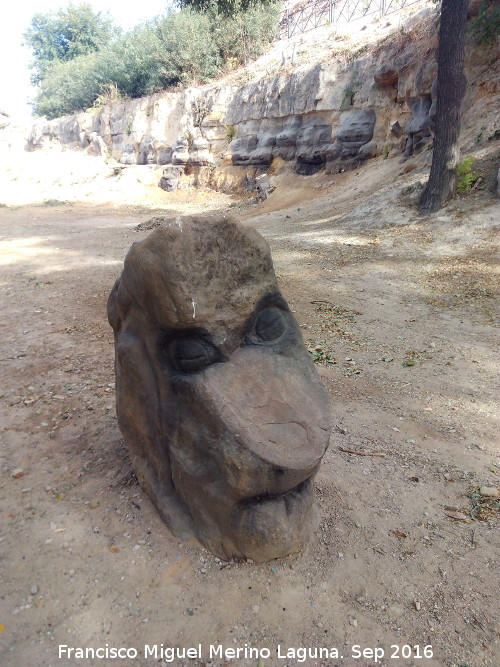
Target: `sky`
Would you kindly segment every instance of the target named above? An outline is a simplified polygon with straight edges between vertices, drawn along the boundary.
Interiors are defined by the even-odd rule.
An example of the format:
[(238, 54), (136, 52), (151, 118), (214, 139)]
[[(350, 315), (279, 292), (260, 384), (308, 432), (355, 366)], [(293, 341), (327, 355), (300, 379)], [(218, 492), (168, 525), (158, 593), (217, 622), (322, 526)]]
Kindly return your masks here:
[[(0, 109), (10, 114), (13, 120), (23, 121), (30, 117), (31, 111), (28, 100), (35, 94), (30, 84), (30, 71), (27, 66), (31, 60), (31, 53), (28, 48), (22, 46), (23, 34), (28, 27), (34, 14), (53, 12), (70, 4), (69, 0), (14, 0), (14, 4), (8, 3), (3, 12), (0, 28)], [(169, 0), (86, 0), (96, 11), (109, 12), (116, 22), (126, 30), (133, 27), (142, 21), (163, 13), (169, 4)], [(80, 0), (75, 0), (73, 4), (80, 4)]]

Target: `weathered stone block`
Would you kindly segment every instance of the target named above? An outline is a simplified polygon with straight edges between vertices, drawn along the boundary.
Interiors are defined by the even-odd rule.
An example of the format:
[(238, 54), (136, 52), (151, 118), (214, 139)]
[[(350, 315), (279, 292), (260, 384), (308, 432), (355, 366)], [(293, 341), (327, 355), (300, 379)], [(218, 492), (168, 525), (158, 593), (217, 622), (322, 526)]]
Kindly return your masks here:
[(124, 146), (122, 153), (119, 160), (121, 164), (131, 165), (137, 163), (137, 159), (135, 153), (134, 146), (131, 144), (129, 144)]
[(158, 185), (159, 187), (168, 192), (173, 192), (177, 190), (180, 176), (184, 168), (177, 166), (170, 165), (164, 168), (162, 177)]
[(168, 147), (164, 147), (166, 148), (161, 148), (158, 152), (158, 164), (163, 165), (171, 163), (172, 159), (172, 152), (173, 154), (172, 148)]
[(108, 299), (108, 317), (115, 334), (117, 409), (119, 425), (129, 445), (132, 461), (140, 482), (175, 535), (186, 539), (193, 533), (205, 547), (221, 557), (247, 557), (261, 562), (299, 550), (308, 538), (312, 528), (313, 480), (327, 447), (330, 433), (328, 395), (302, 342), (300, 329), (278, 288), (267, 242), (253, 228), (221, 215), (213, 218), (178, 218), (130, 248), (122, 273)]
[(173, 147), (172, 158), (172, 163), (175, 165), (185, 165), (189, 160), (189, 145), (188, 140), (184, 138), (178, 139)]

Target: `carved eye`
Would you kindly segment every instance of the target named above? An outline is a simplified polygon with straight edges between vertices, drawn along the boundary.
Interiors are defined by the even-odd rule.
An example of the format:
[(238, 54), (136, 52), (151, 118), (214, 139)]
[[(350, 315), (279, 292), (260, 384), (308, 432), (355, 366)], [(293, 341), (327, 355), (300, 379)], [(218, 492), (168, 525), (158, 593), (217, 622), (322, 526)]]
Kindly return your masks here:
[(255, 334), (258, 339), (267, 342), (273, 341), (281, 337), (287, 328), (286, 320), (283, 311), (275, 307), (268, 307), (261, 311), (257, 317), (255, 325)]
[(175, 341), (171, 344), (171, 357), (174, 367), (179, 371), (183, 373), (193, 373), (198, 372), (215, 363), (222, 361), (222, 356), (218, 349), (209, 342), (201, 338), (192, 338), (188, 339), (182, 339)]

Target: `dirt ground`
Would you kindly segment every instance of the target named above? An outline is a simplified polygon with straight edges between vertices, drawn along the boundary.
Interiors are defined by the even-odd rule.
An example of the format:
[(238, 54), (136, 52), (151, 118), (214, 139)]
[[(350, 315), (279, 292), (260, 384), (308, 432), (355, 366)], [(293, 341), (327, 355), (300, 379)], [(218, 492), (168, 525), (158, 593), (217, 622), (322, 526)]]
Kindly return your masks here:
[[(74, 665), (236, 665), (258, 667), (405, 665), (481, 667), (500, 664), (498, 637), (498, 501), (487, 495), (499, 487), (498, 368), (500, 204), (489, 184), (428, 218), (419, 218), (413, 206), (428, 154), (407, 163), (379, 158), (359, 173), (299, 177), (275, 173), (275, 190), (266, 202), (255, 203), (212, 192), (158, 194), (154, 209), (143, 185), (145, 206), (122, 205), (114, 189), (115, 204), (27, 205), (0, 208), (2, 334), (1, 371), (1, 605), (0, 662), (4, 667)], [(281, 289), (294, 310), (332, 400), (332, 439), (315, 485), (320, 527), (303, 553), (265, 564), (221, 561), (195, 545), (181, 543), (169, 533), (135, 479), (115, 417), (112, 332), (106, 321), (106, 300), (129, 246), (149, 233), (135, 228), (153, 217), (228, 208), (261, 231), (270, 242)], [(135, 647), (138, 658), (70, 658), (62, 645), (72, 648)], [(193, 660), (161, 653), (162, 647), (184, 649), (201, 644), (201, 656)], [(244, 652), (210, 655), (210, 646)], [(157, 657), (145, 654), (145, 645), (159, 649)], [(311, 657), (324, 646), (329, 656)], [(61, 191), (60, 181), (45, 197)], [(249, 649), (261, 649), (259, 659)]]

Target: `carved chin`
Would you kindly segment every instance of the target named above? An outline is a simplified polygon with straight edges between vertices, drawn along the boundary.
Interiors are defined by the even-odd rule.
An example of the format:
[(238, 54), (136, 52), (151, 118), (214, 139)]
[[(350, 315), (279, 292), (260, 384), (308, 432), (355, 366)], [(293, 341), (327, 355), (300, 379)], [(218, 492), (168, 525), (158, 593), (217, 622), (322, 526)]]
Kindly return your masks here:
[(243, 555), (257, 561), (262, 561), (282, 557), (300, 550), (308, 540), (314, 526), (312, 521), (313, 503), (312, 478), (309, 478), (286, 493), (277, 496), (269, 495), (263, 495), (241, 501), (234, 510), (232, 520), (232, 529), (235, 543)]

